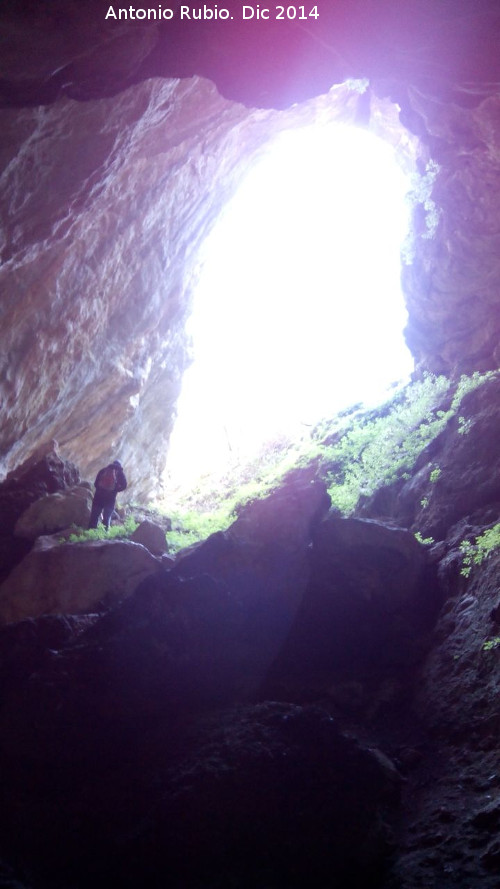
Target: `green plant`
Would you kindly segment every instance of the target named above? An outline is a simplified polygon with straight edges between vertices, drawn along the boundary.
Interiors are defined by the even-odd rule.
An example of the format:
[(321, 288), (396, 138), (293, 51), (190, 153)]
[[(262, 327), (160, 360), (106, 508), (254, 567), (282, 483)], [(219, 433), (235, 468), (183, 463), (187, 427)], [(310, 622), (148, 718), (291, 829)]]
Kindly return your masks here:
[[(319, 459), (320, 474), (324, 476), (323, 467), (333, 463), (335, 469), (326, 473), (332, 503), (346, 515), (354, 510), (361, 496), (370, 496), (376, 489), (406, 477), (424, 448), (438, 435), (457, 412), (465, 395), (497, 374), (493, 371), (483, 374), (476, 373), (469, 377), (463, 375), (455, 386), (444, 376), (425, 375), (421, 381), (410, 384), (390, 402), (380, 408), (375, 414), (355, 416), (344, 430), (337, 429), (328, 453), (324, 450)], [(437, 467), (432, 474), (432, 481), (436, 480), (440, 471)], [(423, 509), (429, 505), (428, 497), (422, 500)], [(444, 403), (448, 403), (447, 410), (440, 406)]]
[(202, 513), (194, 511), (183, 513), (174, 513), (170, 516), (172, 521), (172, 530), (167, 532), (166, 537), (170, 552), (175, 552), (207, 538), (211, 534), (221, 530), (225, 530), (230, 522), (236, 517), (228, 511), (220, 509), (213, 513)]
[(433, 537), (432, 536), (426, 537), (428, 538), (423, 538), (421, 532), (417, 531), (414, 536), (420, 544), (428, 546), (433, 545), (435, 541)]
[(489, 651), (494, 650), (500, 647), (500, 637), (497, 636), (485, 641), (482, 646), (482, 651)]
[(112, 525), (108, 532), (105, 527), (101, 525), (94, 529), (82, 530), (69, 535), (68, 542), (73, 543), (77, 543), (95, 540), (105, 540), (121, 538), (127, 538), (132, 535), (138, 524), (132, 517), (128, 517), (122, 525)]
[(463, 559), (463, 566), (460, 573), (465, 577), (469, 577), (473, 566), (479, 565), (495, 550), (500, 546), (500, 523), (494, 526), (475, 538), (475, 544), (467, 540), (462, 541), (460, 545)]
[[(174, 518), (172, 531), (167, 534), (170, 547), (177, 550), (228, 526), (237, 516), (246, 503), (268, 495), (294, 473), (303, 472), (307, 478), (322, 478), (326, 483), (333, 505), (345, 515), (353, 514), (361, 497), (369, 497), (381, 487), (410, 478), (412, 468), (425, 447), (439, 434), (458, 411), (464, 395), (495, 374), (490, 372), (461, 378), (457, 384), (442, 376), (427, 375), (396, 392), (393, 398), (375, 410), (362, 410), (358, 404), (330, 419), (324, 419), (297, 441), (284, 437), (266, 443), (254, 459), (235, 463), (224, 474), (208, 475), (198, 481), (196, 488), (155, 506)], [(431, 481), (437, 480), (440, 469), (436, 466), (431, 473)], [(427, 507), (429, 500), (423, 497), (422, 505)]]
[(410, 385), (391, 402), (386, 405), (373, 417), (355, 419), (334, 448), (336, 460), (343, 468), (341, 486), (342, 490), (338, 490), (340, 473), (331, 476), (332, 482), (329, 492), (335, 505), (346, 513), (354, 509), (361, 495), (370, 495), (379, 487), (395, 482), (411, 469), (421, 451), (438, 433), (445, 425), (450, 414), (437, 410), (437, 406), (451, 386), (447, 378), (428, 375), (422, 380)]
[(435, 469), (431, 471), (430, 476), (430, 481), (431, 483), (435, 483), (437, 481), (441, 474), (441, 469), (437, 466)]
[(493, 379), (498, 376), (499, 370), (481, 373), (477, 371), (470, 376), (463, 374), (457, 383), (451, 405), (452, 413), (456, 413), (465, 395), (481, 386), (486, 382)]

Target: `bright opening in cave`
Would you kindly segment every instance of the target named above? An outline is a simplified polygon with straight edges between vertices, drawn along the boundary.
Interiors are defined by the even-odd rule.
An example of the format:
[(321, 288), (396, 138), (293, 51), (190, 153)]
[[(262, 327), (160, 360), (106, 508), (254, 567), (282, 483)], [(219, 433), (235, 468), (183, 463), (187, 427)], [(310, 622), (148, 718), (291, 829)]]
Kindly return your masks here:
[(331, 123), (323, 127), (309, 126), (282, 133), (250, 170), (206, 242), (189, 330), (193, 341), (193, 363), (185, 375), (167, 466), (170, 484), (187, 484), (203, 473), (229, 468), (233, 462), (252, 456), (267, 440), (307, 433), (312, 424), (356, 402), (381, 403), (391, 383), (408, 377), (413, 363), (402, 334), (406, 316), (400, 284), (401, 245), (407, 234), (409, 211), (405, 196), (409, 189), (408, 179), (396, 162), (393, 147), (365, 130)]

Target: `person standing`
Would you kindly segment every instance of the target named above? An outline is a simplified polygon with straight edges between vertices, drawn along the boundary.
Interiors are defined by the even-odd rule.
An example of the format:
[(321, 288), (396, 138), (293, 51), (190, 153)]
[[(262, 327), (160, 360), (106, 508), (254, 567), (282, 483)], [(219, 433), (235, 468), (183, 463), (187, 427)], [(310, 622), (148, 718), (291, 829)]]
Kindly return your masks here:
[(101, 516), (106, 529), (109, 530), (112, 515), (115, 508), (116, 498), (118, 492), (125, 490), (127, 486), (127, 481), (121, 464), (117, 459), (114, 462), (101, 469), (98, 473), (95, 480), (95, 492), (92, 505), (89, 523), (89, 528), (97, 528), (98, 523)]

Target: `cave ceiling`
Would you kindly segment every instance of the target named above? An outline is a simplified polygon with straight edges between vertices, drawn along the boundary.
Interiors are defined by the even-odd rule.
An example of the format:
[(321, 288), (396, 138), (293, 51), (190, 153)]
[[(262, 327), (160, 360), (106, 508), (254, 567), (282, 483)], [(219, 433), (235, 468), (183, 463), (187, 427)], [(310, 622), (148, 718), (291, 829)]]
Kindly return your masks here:
[[(407, 338), (419, 369), (452, 374), (498, 366), (500, 253), (500, 7), (482, 0), (319, 0), (317, 18), (303, 22), (242, 20), (240, 0), (227, 0), (234, 20), (180, 20), (177, 1), (167, 5), (178, 13), (172, 22), (105, 19), (110, 4), (101, 0), (4, 0), (0, 9), (1, 369), (0, 470), (3, 475), (47, 440), (56, 437), (65, 456), (76, 461), (89, 478), (102, 461), (118, 453), (133, 470), (134, 494), (147, 497), (162, 469), (183, 371), (189, 360), (184, 329), (200, 246), (223, 205), (235, 189), (250, 159), (279, 130), (327, 113), (338, 119), (361, 123), (390, 138), (423, 172), (430, 158), (439, 164), (430, 195), (415, 208), (413, 261), (402, 270), (409, 316)], [(367, 79), (371, 85), (364, 96), (341, 86), (348, 79)]]

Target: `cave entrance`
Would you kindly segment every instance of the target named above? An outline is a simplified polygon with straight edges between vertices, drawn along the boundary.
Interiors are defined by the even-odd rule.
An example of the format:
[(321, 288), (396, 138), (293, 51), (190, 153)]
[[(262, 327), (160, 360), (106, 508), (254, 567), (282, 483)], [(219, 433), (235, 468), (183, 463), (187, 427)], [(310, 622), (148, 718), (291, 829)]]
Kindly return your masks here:
[(231, 465), (251, 457), (267, 442), (307, 434), (313, 424), (357, 402), (381, 403), (391, 382), (407, 379), (414, 365), (403, 338), (406, 315), (400, 284), (401, 246), (408, 233), (410, 181), (396, 161), (392, 145), (362, 128), (332, 123), (322, 126), (305, 126), (281, 133), (250, 170), (205, 243), (189, 329), (193, 342), (193, 363), (185, 375), (167, 465), (168, 484), (189, 485), (198, 475), (230, 469)]

